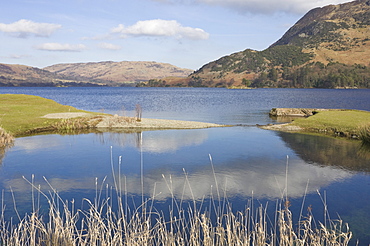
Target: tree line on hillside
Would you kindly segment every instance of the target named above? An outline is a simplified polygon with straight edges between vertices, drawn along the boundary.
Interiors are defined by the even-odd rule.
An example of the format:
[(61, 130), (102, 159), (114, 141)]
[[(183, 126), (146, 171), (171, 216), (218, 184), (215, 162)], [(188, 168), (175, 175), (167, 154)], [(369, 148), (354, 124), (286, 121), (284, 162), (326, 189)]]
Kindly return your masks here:
[(370, 68), (364, 65), (357, 64), (353, 65), (348, 65), (336, 62), (334, 63), (329, 63), (326, 65), (320, 62), (315, 62), (299, 67), (276, 67), (272, 66), (257, 74), (254, 79), (243, 78), (240, 82), (233, 78), (228, 80), (220, 78), (221, 79), (204, 79), (199, 76), (190, 76), (186, 82), (178, 83), (169, 83), (164, 79), (152, 79), (148, 81), (137, 84), (138, 87), (167, 87), (171, 86), (178, 87), (222, 87), (243, 86), (257, 88), (370, 88)]
[(357, 64), (353, 65), (348, 65), (336, 62), (325, 65), (319, 62), (308, 64), (299, 68), (290, 68), (284, 67), (280, 69), (272, 68), (267, 72), (262, 72), (251, 84), (252, 87), (277, 87), (300, 88), (343, 88), (347, 87), (354, 88), (370, 88), (370, 68), (366, 66)]

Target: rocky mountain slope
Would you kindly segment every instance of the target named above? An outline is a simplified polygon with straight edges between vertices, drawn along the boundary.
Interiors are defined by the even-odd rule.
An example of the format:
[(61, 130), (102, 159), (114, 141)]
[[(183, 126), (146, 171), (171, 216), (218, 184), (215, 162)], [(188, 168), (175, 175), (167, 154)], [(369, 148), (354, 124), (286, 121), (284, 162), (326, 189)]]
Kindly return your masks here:
[(267, 50), (257, 51), (249, 49), (226, 56), (205, 65), (197, 71), (190, 75), (188, 84), (199, 86), (242, 86), (265, 87), (318, 87), (322, 88), (353, 87), (370, 88), (370, 30), (370, 0), (357, 0), (352, 2), (336, 5), (331, 5), (311, 10), (286, 32), (283, 37), (273, 44)]
[(128, 61), (116, 62), (107, 61), (103, 62), (79, 63), (62, 64), (58, 64), (43, 68), (46, 70), (57, 74), (82, 80), (86, 80), (98, 82), (102, 82), (115, 85), (115, 84), (130, 83), (145, 81), (152, 79), (159, 79), (165, 77), (187, 77), (194, 70), (179, 68), (173, 65), (164, 63), (139, 61)]

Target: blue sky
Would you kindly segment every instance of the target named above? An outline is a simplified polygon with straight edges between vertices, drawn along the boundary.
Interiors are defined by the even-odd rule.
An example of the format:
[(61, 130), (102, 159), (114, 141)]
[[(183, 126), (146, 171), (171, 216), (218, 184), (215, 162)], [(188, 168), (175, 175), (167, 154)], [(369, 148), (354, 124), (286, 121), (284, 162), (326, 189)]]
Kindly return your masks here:
[(0, 63), (20, 64), (42, 68), (53, 64), (62, 63), (111, 61), (154, 61), (168, 63), (184, 68), (197, 69), (209, 62), (226, 55), (247, 49), (263, 50), (276, 41), (297, 21), (310, 9), (327, 5), (348, 2), (341, 0), (61, 0), (3, 0), (0, 9)]

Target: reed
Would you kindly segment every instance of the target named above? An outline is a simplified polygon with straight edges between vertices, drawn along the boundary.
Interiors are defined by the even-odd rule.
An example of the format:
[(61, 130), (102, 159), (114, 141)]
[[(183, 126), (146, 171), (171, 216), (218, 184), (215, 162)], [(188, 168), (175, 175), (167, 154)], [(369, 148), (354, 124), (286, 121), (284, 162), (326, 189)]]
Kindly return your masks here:
[[(0, 245), (11, 245), (15, 246), (36, 245), (84, 246), (119, 245), (139, 246), (144, 245), (165, 245), (175, 246), (179, 245), (205, 246), (218, 245), (222, 246), (237, 245), (303, 245), (348, 245), (352, 235), (348, 227), (341, 220), (324, 223), (316, 222), (310, 211), (304, 218), (300, 220), (298, 230), (294, 225), (288, 201), (282, 201), (277, 207), (275, 215), (276, 219), (272, 221), (267, 213), (267, 205), (253, 208), (253, 203), (249, 202), (244, 211), (233, 212), (231, 203), (213, 200), (214, 209), (206, 209), (202, 207), (202, 202), (177, 200), (173, 197), (172, 205), (165, 211), (159, 211), (154, 207), (155, 196), (146, 200), (138, 207), (130, 208), (121, 195), (122, 191), (111, 188), (110, 196), (103, 197), (102, 190), (97, 190), (97, 196), (95, 200), (84, 199), (87, 209), (76, 209), (73, 201), (67, 202), (62, 199), (54, 188), (50, 187), (52, 191), (49, 195), (45, 193), (31, 181), (27, 181), (31, 184), (33, 190), (45, 197), (49, 205), (48, 215), (40, 215), (39, 208), (35, 207), (31, 213), (19, 219), (19, 223), (13, 223), (5, 220), (3, 204), (0, 220)], [(38, 200), (32, 203), (37, 204)]]
[(11, 134), (7, 133), (4, 129), (0, 127), (0, 148), (12, 147), (10, 146), (12, 146), (14, 142), (14, 138)]
[(136, 121), (140, 122), (142, 118), (142, 108), (140, 104), (136, 104), (135, 109), (136, 114), (135, 118), (136, 116)]
[(56, 130), (63, 131), (75, 130), (84, 129), (88, 129), (92, 127), (91, 122), (90, 124), (91, 119), (89, 118), (68, 118), (66, 119), (62, 119), (61, 121), (57, 122), (52, 125)]
[(370, 146), (370, 125), (365, 125), (367, 126), (364, 126), (360, 128), (359, 129), (359, 139), (362, 141), (363, 145)]
[[(15, 223), (4, 218), (5, 204), (1, 203), (0, 226), (0, 245), (25, 246), (31, 245), (70, 246), (100, 246), (105, 245), (152, 246), (199, 246), (260, 245), (273, 246), (277, 245), (286, 246), (294, 245), (302, 246), (311, 245), (344, 246), (348, 245), (352, 235), (347, 224), (340, 220), (334, 221), (329, 219), (325, 199), (320, 198), (324, 203), (324, 223), (316, 222), (310, 208), (306, 216), (299, 215), (298, 228), (294, 223), (286, 188), (281, 200), (276, 207), (273, 220), (267, 212), (267, 205), (255, 208), (253, 199), (248, 200), (243, 211), (233, 211), (231, 202), (221, 198), (211, 156), (210, 158), (215, 181), (217, 197), (210, 196), (210, 205), (205, 205), (204, 199), (200, 201), (179, 199), (175, 197), (171, 187), (172, 179), (163, 176), (171, 195), (171, 205), (165, 210), (158, 210), (155, 205), (155, 187), (151, 198), (146, 198), (142, 195), (140, 206), (130, 205), (127, 198), (127, 191), (123, 185), (126, 181), (121, 179), (121, 156), (119, 159), (118, 174), (111, 157), (112, 176), (114, 185), (109, 187), (103, 179), (102, 185), (95, 181), (96, 191), (95, 199), (91, 200), (85, 198), (81, 208), (76, 208), (74, 200), (68, 202), (63, 199), (45, 177), (43, 178), (51, 190), (47, 193), (40, 189), (40, 185), (34, 184), (34, 175), (30, 181), (23, 177), (30, 185), (32, 192), (32, 212), (22, 217), (18, 213), (14, 200), (14, 206), (19, 222)], [(42, 214), (40, 209), (41, 199), (46, 199), (48, 206), (48, 214)], [(192, 191), (188, 176), (184, 169), (186, 183), (184, 185)], [(288, 173), (288, 160), (286, 173)]]

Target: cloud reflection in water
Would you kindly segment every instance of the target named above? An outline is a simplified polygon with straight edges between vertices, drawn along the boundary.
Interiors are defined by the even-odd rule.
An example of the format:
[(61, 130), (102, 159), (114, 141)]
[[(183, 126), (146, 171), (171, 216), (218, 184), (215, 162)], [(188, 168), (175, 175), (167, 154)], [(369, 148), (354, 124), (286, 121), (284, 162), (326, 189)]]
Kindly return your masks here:
[[(30, 192), (30, 185), (23, 180), (22, 175), (28, 178), (34, 173), (36, 177), (35, 184), (41, 184), (43, 189), (50, 189), (41, 176), (46, 176), (51, 185), (60, 192), (81, 193), (91, 193), (96, 189), (95, 178), (100, 182), (107, 176), (106, 182), (109, 186), (113, 186), (113, 182), (108, 150), (111, 145), (125, 160), (120, 169), (121, 175), (118, 171), (118, 156), (114, 155), (113, 160), (116, 178), (121, 180), (121, 190), (132, 195), (141, 195), (140, 158), (140, 151), (144, 151), (144, 192), (147, 197), (155, 194), (157, 200), (163, 200), (173, 195), (179, 198), (199, 200), (211, 195), (217, 198), (215, 175), (221, 196), (234, 197), (251, 197), (272, 199), (281, 198), (284, 192), (286, 176), (286, 159), (282, 156), (274, 156), (275, 151), (290, 151), (290, 149), (281, 147), (277, 150), (272, 150), (271, 146), (284, 146), (284, 142), (273, 133), (256, 129), (242, 131), (237, 129), (159, 131), (126, 134), (120, 133), (89, 134), (66, 137), (54, 135), (38, 136), (17, 139), (16, 145), (13, 153), (9, 151), (9, 162), (19, 154), (24, 154), (26, 159), (31, 152), (44, 154), (49, 161), (46, 165), (43, 159), (38, 162), (15, 163), (17, 170), (3, 168), (1, 182), (4, 189), (11, 187), (16, 192)], [(291, 153), (288, 163), (288, 196), (293, 197), (303, 197), (308, 182), (308, 193), (311, 193), (330, 184), (353, 176), (350, 172), (334, 167), (310, 165), (298, 156)], [(217, 154), (213, 159), (215, 174), (214, 176), (210, 161), (206, 158), (199, 158), (199, 151), (208, 150)], [(187, 162), (194, 164), (186, 167), (185, 160), (183, 166), (173, 164), (172, 158), (178, 155), (187, 157)], [(271, 143), (267, 144), (254, 141), (255, 135), (265, 138)], [(216, 139), (221, 147), (213, 150)], [(231, 149), (223, 146), (231, 143), (235, 146)], [(54, 150), (50, 154), (44, 153), (50, 149)], [(255, 148), (245, 148), (244, 144)], [(239, 147), (244, 151), (241, 155)], [(233, 139), (227, 139), (231, 134)]]

